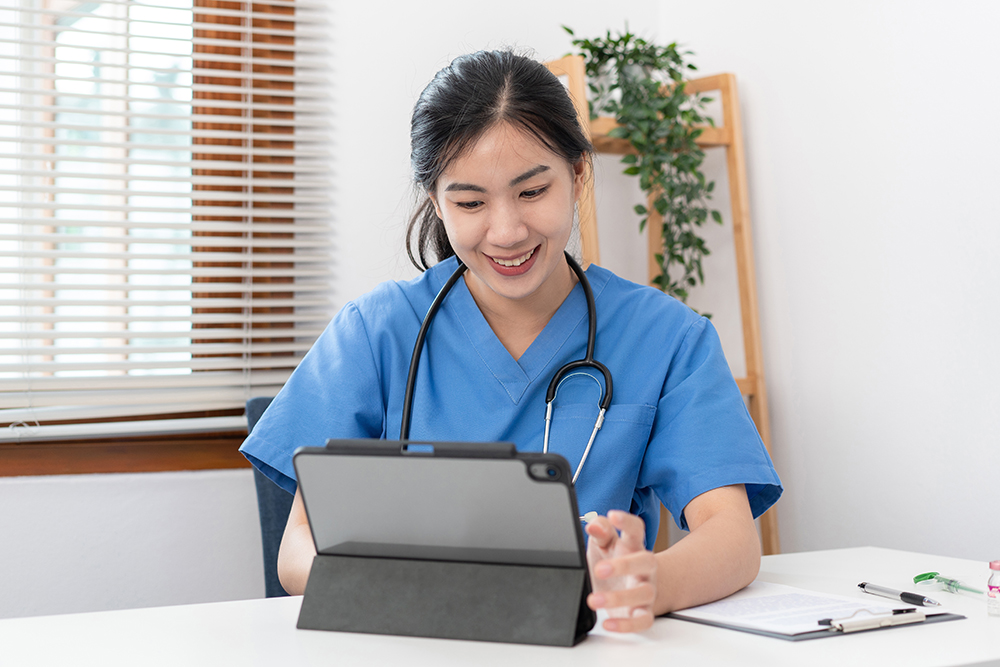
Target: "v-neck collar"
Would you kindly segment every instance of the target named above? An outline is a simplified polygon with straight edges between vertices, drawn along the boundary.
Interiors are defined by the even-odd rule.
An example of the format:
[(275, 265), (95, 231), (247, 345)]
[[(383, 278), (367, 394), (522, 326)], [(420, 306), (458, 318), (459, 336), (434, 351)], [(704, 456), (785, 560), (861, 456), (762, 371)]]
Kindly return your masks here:
[[(564, 346), (577, 327), (587, 327), (587, 310), (585, 294), (581, 285), (577, 283), (543, 329), (519, 359), (515, 360), (499, 340), (477, 305), (468, 288), (464, 276), (454, 286), (448, 298), (449, 308), (453, 308), (472, 345), (489, 371), (504, 389), (514, 404), (518, 404), (528, 388)], [(593, 272), (588, 268), (586, 273), (591, 282), (596, 301), (607, 281), (607, 276), (602, 272)]]

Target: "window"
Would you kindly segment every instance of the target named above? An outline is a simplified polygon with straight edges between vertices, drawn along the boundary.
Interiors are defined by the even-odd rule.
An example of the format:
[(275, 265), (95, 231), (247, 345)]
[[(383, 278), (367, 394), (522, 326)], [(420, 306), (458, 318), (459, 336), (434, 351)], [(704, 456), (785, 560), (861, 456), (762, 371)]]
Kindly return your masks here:
[(248, 397), (275, 394), (331, 316), (326, 90), (323, 5), (311, 0), (273, 0), (266, 4), (209, 0), (33, 0), (0, 9), (0, 426), (0, 443), (243, 429), (242, 406)]

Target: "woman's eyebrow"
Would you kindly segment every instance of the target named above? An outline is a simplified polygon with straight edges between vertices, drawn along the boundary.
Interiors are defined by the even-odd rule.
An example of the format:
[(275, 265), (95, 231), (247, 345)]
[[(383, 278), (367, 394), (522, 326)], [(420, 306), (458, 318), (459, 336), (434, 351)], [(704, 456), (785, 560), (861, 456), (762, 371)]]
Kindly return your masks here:
[(526, 180), (538, 174), (548, 170), (550, 167), (546, 165), (539, 165), (515, 178), (510, 181), (509, 186), (513, 187)]
[[(526, 180), (540, 173), (547, 171), (551, 168), (546, 165), (539, 165), (516, 177), (509, 182), (509, 187), (513, 187)], [(451, 183), (445, 187), (445, 191), (467, 191), (486, 192), (485, 187), (467, 183)]]
[(446, 186), (445, 191), (473, 191), (486, 193), (486, 188), (476, 185), (464, 183), (453, 183)]

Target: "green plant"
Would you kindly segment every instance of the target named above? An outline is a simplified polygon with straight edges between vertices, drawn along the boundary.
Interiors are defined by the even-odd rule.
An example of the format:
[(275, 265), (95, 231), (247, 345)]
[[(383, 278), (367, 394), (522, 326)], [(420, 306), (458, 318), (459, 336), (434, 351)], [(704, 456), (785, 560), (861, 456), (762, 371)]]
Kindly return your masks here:
[[(685, 92), (684, 74), (697, 68), (684, 60), (692, 51), (679, 52), (676, 42), (663, 48), (629, 32), (592, 39), (578, 39), (571, 28), (563, 26), (585, 59), (589, 88), (594, 98), (591, 102), (591, 116), (613, 115), (619, 125), (609, 136), (627, 140), (636, 151), (622, 157), (625, 174), (638, 176), (640, 188), (645, 192), (650, 206), (663, 220), (663, 252), (656, 255), (663, 272), (652, 281), (666, 292), (686, 302), (689, 288), (704, 282), (702, 258), (710, 252), (697, 230), (710, 218), (721, 224), (721, 214), (707, 206), (715, 184), (707, 181), (701, 170), (704, 154), (695, 141), (702, 132), (697, 125), (714, 124), (703, 112), (711, 98)], [(640, 217), (640, 231), (644, 229), (652, 213), (647, 206), (637, 205), (634, 210)]]

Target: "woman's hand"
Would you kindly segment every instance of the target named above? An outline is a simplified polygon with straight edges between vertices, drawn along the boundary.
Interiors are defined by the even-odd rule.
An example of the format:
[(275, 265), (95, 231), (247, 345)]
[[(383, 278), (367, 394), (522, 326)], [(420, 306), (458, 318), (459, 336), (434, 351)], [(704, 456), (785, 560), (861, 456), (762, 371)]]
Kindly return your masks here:
[(622, 511), (611, 510), (606, 517), (600, 517), (588, 523), (585, 531), (590, 536), (587, 553), (593, 591), (586, 601), (592, 610), (607, 609), (610, 617), (602, 623), (605, 630), (620, 632), (636, 632), (650, 628), (654, 619), (653, 608), (656, 596), (656, 559), (651, 551), (644, 549), (645, 526), (641, 518)]

